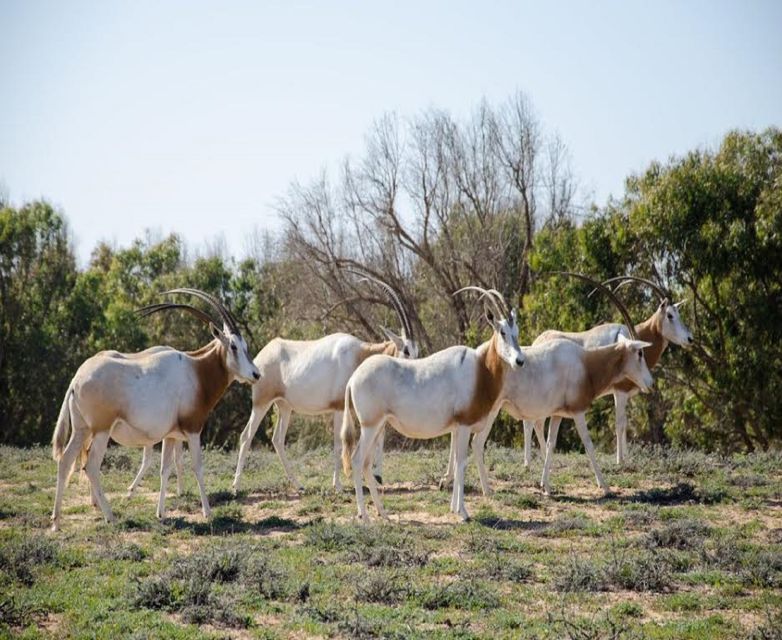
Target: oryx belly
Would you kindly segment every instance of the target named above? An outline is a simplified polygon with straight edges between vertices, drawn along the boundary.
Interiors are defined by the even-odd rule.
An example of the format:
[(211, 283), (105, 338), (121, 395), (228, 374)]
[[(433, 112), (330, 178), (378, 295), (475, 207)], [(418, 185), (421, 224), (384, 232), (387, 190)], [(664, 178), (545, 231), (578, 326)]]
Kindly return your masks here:
[(88, 360), (77, 373), (74, 385), (75, 399), (80, 412), (93, 431), (113, 429), (120, 421), (130, 425), (135, 434), (125, 433), (125, 429), (119, 429), (118, 437), (138, 441), (159, 442), (170, 432), (178, 428), (179, 415), (189, 412), (195, 401), (197, 382), (192, 366), (179, 352), (166, 350), (152, 354), (146, 359), (106, 357), (97, 356)]
[(363, 425), (374, 424), (383, 418), (390, 418), (393, 426), (405, 436), (418, 439), (434, 438), (449, 431), (456, 425), (455, 416), (471, 401), (476, 384), (477, 372), (475, 351), (464, 347), (453, 347), (419, 360), (400, 360), (385, 356), (374, 356), (360, 366), (351, 382), (354, 408)]
[[(357, 338), (346, 334), (334, 334), (318, 340), (304, 341), (274, 340), (258, 354), (254, 362), (262, 374), (262, 381), (254, 394), (274, 395), (285, 400), (297, 413), (315, 415), (330, 412), (342, 404), (347, 380), (356, 368), (357, 356), (361, 343)], [(275, 391), (270, 393), (265, 385), (275, 386)]]

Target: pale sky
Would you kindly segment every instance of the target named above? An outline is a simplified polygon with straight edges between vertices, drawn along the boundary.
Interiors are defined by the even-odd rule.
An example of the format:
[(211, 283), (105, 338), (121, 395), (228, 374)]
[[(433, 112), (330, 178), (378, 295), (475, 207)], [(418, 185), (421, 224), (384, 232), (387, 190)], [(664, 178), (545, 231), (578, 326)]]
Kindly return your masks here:
[(570, 150), (576, 175), (598, 204), (623, 192), (623, 178), (649, 164), (700, 146), (715, 146), (728, 129), (782, 126), (782, 1), (757, 1), (444, 2), (323, 2), (67, 1), (0, 0), (0, 185), (15, 204), (44, 196), (67, 214), (82, 262), (100, 239), (125, 246), (149, 228), (159, 233), (180, 232), (195, 250), (223, 236), (234, 255), (243, 255), (246, 236), (257, 228), (280, 229), (273, 204), (295, 178), (305, 182), (350, 154), (360, 155), (363, 137), (373, 120), (389, 110), (408, 117), (430, 107), (446, 108), (456, 117), (467, 115), (483, 97), (498, 103), (519, 89), (527, 93), (548, 129), (559, 133)]

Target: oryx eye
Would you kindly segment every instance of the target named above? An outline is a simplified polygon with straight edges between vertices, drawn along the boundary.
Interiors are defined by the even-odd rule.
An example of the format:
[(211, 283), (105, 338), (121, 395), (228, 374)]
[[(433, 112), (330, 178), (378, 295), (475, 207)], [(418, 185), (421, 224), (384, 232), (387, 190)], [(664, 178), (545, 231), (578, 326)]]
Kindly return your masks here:
[(237, 348), (236, 344), (232, 343), (231, 344), (231, 349), (233, 352), (237, 352)]
[(643, 352), (641, 351), (639, 351), (638, 354), (639, 361), (641, 360), (643, 356)]
[(405, 347), (403, 351), (404, 355), (406, 356), (410, 355), (408, 347)]
[(670, 312), (668, 315), (667, 313), (667, 317), (669, 320), (673, 320), (673, 316)]

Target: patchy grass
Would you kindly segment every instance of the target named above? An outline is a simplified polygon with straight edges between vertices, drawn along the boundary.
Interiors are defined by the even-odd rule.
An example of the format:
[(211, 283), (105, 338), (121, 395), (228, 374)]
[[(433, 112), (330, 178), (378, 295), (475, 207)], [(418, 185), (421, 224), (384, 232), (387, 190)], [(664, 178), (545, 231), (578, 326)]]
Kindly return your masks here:
[(596, 487), (584, 455), (557, 455), (552, 476), (558, 492), (549, 498), (536, 489), (542, 465), (538, 456), (525, 471), (521, 451), (490, 447), (487, 456), (495, 497), (481, 496), (474, 468), (468, 468), (467, 504), (474, 521), (463, 525), (448, 513), (449, 493), (436, 488), (446, 464), (447, 451), (388, 452), (383, 491), (391, 522), (356, 523), (353, 491), (331, 492), (329, 451), (300, 451), (291, 458), (306, 488), (298, 493), (286, 485), (277, 457), (267, 451), (252, 451), (238, 496), (229, 491), (236, 453), (205, 452), (206, 472), (214, 514), (208, 523), (201, 516), (197, 487), (187, 465), (184, 495), (169, 497), (169, 519), (159, 523), (154, 516), (158, 477), (152, 470), (134, 498), (123, 495), (140, 461), (140, 451), (111, 447), (103, 471), (103, 485), (120, 523), (109, 527), (91, 505), (86, 480), (75, 475), (66, 493), (61, 533), (48, 533), (55, 469), (47, 450), (0, 448), (0, 637), (189, 638), (734, 638), (779, 639), (782, 626), (782, 455), (773, 453), (720, 457), (697, 452), (633, 447), (630, 461), (619, 470), (607, 454), (598, 457), (613, 491), (607, 498)]

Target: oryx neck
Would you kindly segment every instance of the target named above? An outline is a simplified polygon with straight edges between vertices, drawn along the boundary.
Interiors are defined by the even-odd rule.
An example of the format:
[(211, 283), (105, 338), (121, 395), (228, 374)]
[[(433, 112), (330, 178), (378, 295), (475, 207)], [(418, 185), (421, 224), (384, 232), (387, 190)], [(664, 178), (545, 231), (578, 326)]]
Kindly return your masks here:
[(198, 431), (202, 429), (208, 415), (220, 399), (231, 382), (231, 376), (226, 365), (225, 347), (216, 339), (208, 345), (189, 354), (193, 363), (197, 384), (194, 405), (186, 415), (180, 415), (179, 420), (181, 428), (186, 431)]
[(476, 364), (477, 368), (475, 385), (472, 395), (464, 408), (455, 415), (455, 420), (458, 424), (467, 425), (475, 424), (489, 413), (498, 399), (504, 385), (505, 366), (496, 347), (497, 335), (495, 334), (489, 341), (480, 345), (476, 350), (477, 355)]
[(664, 337), (662, 331), (663, 317), (657, 310), (650, 318), (639, 324), (635, 328), (639, 339), (643, 341), (651, 343), (651, 346), (644, 349), (644, 354), (647, 365), (650, 369), (656, 365), (667, 346), (668, 342)]
[(616, 383), (622, 369), (624, 350), (614, 344), (585, 351), (585, 362), (588, 380), (592, 397), (596, 397), (600, 395)]

